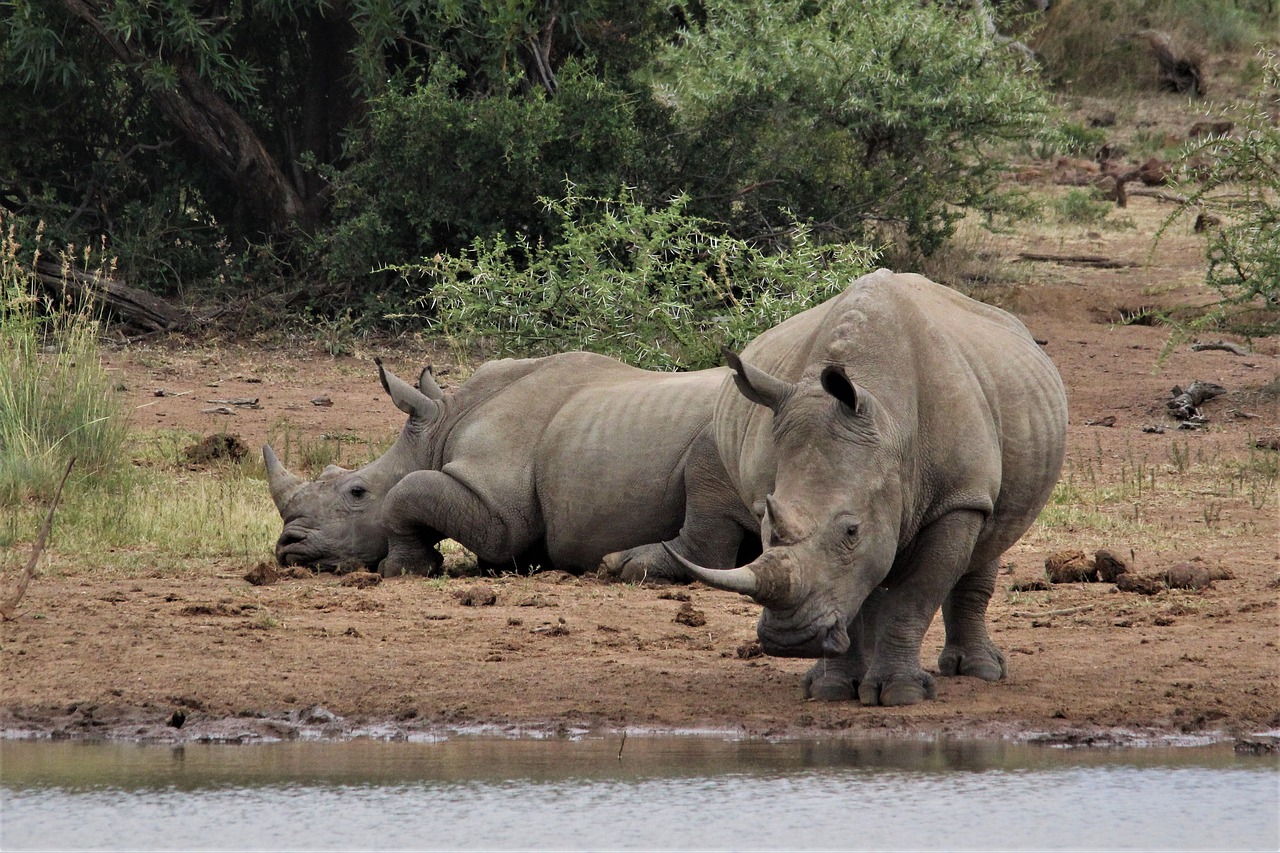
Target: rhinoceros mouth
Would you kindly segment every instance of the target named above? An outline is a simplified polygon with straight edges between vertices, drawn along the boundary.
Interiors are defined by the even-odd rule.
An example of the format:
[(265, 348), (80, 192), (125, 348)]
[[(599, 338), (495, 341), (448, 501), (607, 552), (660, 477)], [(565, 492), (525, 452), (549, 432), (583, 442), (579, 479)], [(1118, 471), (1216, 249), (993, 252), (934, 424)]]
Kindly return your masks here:
[(763, 620), (757, 630), (763, 651), (770, 656), (781, 657), (816, 658), (845, 654), (849, 646), (849, 639), (844, 620), (838, 614), (832, 613), (822, 619), (809, 622), (803, 626), (771, 624)]
[(286, 526), (276, 543), (275, 551), (278, 563), (283, 566), (309, 566), (318, 565), (324, 556), (310, 540), (308, 531), (297, 527)]

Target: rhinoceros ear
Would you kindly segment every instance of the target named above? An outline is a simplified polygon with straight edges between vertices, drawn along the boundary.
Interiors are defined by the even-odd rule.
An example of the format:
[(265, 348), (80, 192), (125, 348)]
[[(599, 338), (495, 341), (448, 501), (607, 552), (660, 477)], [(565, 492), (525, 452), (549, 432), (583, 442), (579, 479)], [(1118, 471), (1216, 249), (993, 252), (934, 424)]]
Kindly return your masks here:
[(418, 389), (429, 398), (436, 401), (442, 400), (444, 396), (442, 391), (432, 375), (432, 365), (427, 365), (421, 372), (418, 379)]
[(856, 385), (847, 377), (842, 366), (834, 364), (829, 364), (822, 370), (820, 379), (823, 389), (838, 400), (849, 414), (860, 414), (864, 403), (863, 395), (859, 393)]
[(374, 358), (379, 370), (380, 381), (386, 391), (400, 410), (411, 417), (426, 422), (434, 421), (439, 412), (439, 403), (401, 379), (385, 368), (380, 358)]
[(724, 348), (723, 353), (727, 363), (734, 371), (735, 383), (741, 393), (751, 401), (775, 410), (789, 396), (793, 389), (791, 384), (775, 377), (764, 371), (742, 361), (738, 355), (728, 348)]

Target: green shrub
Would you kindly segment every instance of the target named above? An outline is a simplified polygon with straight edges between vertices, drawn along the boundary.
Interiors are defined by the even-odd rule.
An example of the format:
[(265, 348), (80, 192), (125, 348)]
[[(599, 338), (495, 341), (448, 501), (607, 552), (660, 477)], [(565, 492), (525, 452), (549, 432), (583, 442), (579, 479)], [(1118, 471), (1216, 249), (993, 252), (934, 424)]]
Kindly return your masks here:
[(1223, 324), (1256, 336), (1280, 332), (1280, 129), (1272, 120), (1270, 110), (1280, 96), (1280, 54), (1271, 52), (1264, 55), (1265, 79), (1255, 92), (1255, 101), (1237, 115), (1234, 135), (1205, 139), (1186, 151), (1179, 189), (1187, 199), (1163, 225), (1160, 234), (1176, 220), (1200, 214), (1216, 218), (1219, 224), (1206, 227), (1207, 283), (1217, 291), (1221, 300), (1196, 322), (1200, 326)]
[(367, 280), (369, 271), (437, 251), (457, 251), (475, 239), (506, 231), (525, 234), (535, 241), (546, 236), (551, 224), (537, 199), (556, 194), (566, 178), (590, 192), (609, 193), (634, 171), (641, 142), (632, 118), (631, 97), (570, 63), (561, 73), (555, 98), (542, 92), (479, 98), (460, 96), (455, 87), (461, 71), (438, 63), (427, 79), (406, 92), (388, 92), (374, 102), (367, 136), (350, 168), (334, 175), (334, 224), (322, 236), (320, 247), (329, 276), (335, 280)]
[(1056, 146), (1061, 153), (1073, 156), (1083, 156), (1092, 159), (1099, 149), (1107, 140), (1107, 133), (1102, 128), (1091, 128), (1077, 122), (1066, 121), (1059, 126), (1055, 136)]
[(50, 498), (69, 458), (76, 457), (78, 473), (101, 474), (114, 467), (125, 437), (125, 417), (100, 361), (98, 339), (99, 323), (92, 307), (60, 304), (41, 296), (11, 225), (0, 249), (0, 285), (4, 289), (0, 307), (0, 506), (10, 506), (30, 498)]
[(790, 230), (790, 250), (776, 255), (766, 254), (742, 241), (718, 235), (709, 222), (686, 214), (687, 197), (679, 197), (663, 209), (649, 210), (626, 190), (609, 199), (580, 196), (571, 189), (564, 199), (542, 201), (559, 223), (554, 244), (536, 244), (522, 236), (476, 240), (468, 250), (395, 268), (420, 295), (418, 302), (431, 329), (464, 346), (487, 344), (501, 353), (543, 354), (572, 349), (592, 350), (652, 369), (701, 368), (720, 364), (723, 344), (739, 349), (762, 331), (842, 290), (853, 278), (870, 270), (875, 253), (859, 246), (817, 246), (809, 230), (799, 225)]
[(1116, 207), (1113, 202), (1100, 198), (1092, 191), (1077, 188), (1073, 188), (1054, 201), (1052, 206), (1057, 219), (1064, 224), (1087, 226), (1099, 226)]
[(965, 208), (991, 213), (1009, 212), (1010, 196), (1001, 192), (1000, 144), (1033, 138), (1041, 129), (1048, 108), (1035, 71), (1018, 51), (989, 37), (982, 24), (960, 10), (897, 0), (846, 0), (819, 4), (798, 0), (766, 4), (726, 0), (706, 4), (705, 25), (691, 26), (685, 36), (658, 57), (653, 74), (655, 97), (675, 112), (686, 150), (697, 156), (683, 186), (693, 200), (691, 212), (728, 224), (732, 235), (765, 241), (789, 214), (819, 226), (834, 239), (879, 243), (883, 231), (927, 255), (937, 250), (952, 233)]

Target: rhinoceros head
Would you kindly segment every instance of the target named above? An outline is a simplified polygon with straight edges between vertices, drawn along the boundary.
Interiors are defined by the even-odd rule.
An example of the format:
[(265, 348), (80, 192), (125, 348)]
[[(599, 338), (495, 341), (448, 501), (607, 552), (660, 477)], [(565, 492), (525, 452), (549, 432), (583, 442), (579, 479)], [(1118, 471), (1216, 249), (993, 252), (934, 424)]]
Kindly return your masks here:
[(262, 447), (272, 498), (285, 524), (274, 549), (280, 565), (302, 565), (324, 570), (346, 570), (358, 567), (376, 568), (389, 549), (382, 523), (382, 508), (387, 492), (406, 475), (419, 467), (428, 428), (439, 416), (443, 395), (427, 368), (421, 372), (417, 389), (385, 369), (377, 359), (381, 383), (398, 408), (410, 417), (395, 444), (379, 459), (353, 471), (330, 464), (316, 480), (308, 481), (288, 471), (268, 444)]
[(844, 654), (850, 646), (848, 626), (867, 597), (884, 581), (894, 562), (902, 516), (901, 466), (884, 431), (891, 429), (873, 396), (848, 378), (842, 366), (833, 363), (808, 372), (795, 384), (778, 379), (726, 352), (739, 391), (749, 399), (772, 409), (776, 474), (774, 490), (763, 502), (761, 524), (763, 554), (749, 566), (727, 570), (705, 569), (681, 560), (690, 572), (707, 584), (751, 595), (765, 607), (757, 630), (764, 649), (772, 655), (809, 657)]

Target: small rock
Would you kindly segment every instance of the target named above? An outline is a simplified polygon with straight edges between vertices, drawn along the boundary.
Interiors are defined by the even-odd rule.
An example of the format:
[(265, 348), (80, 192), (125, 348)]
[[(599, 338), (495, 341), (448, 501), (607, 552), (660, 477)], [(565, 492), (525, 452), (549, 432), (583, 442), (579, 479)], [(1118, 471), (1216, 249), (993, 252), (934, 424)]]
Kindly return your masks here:
[(1280, 752), (1280, 739), (1270, 736), (1241, 737), (1235, 741), (1233, 749), (1237, 754), (1254, 755), (1265, 755)]
[(456, 590), (453, 594), (456, 600), (463, 606), (493, 606), (497, 600), (496, 592), (489, 586), (482, 584), (474, 584), (464, 589)]
[(1066, 550), (1050, 554), (1045, 561), (1045, 567), (1049, 580), (1054, 584), (1082, 582), (1090, 582), (1096, 579), (1096, 568), (1093, 561), (1087, 558), (1081, 550)]
[(305, 725), (326, 725), (339, 721), (341, 717), (317, 704), (294, 712), (290, 716), (293, 721)]
[(1099, 581), (1105, 583), (1114, 583), (1119, 576), (1127, 572), (1128, 568), (1125, 561), (1108, 550), (1100, 549), (1095, 552), (1094, 561)]
[(360, 589), (364, 589), (378, 585), (382, 579), (381, 575), (377, 573), (365, 571), (355, 571), (344, 575), (340, 581), (340, 585), (344, 587), (352, 587)]
[(735, 651), (737, 658), (745, 660), (761, 657), (764, 653), (761, 645), (757, 640), (739, 645)]
[(331, 407), (333, 403), (332, 399), (327, 396), (321, 396), (312, 399), (310, 402), (315, 406), (320, 407)]

